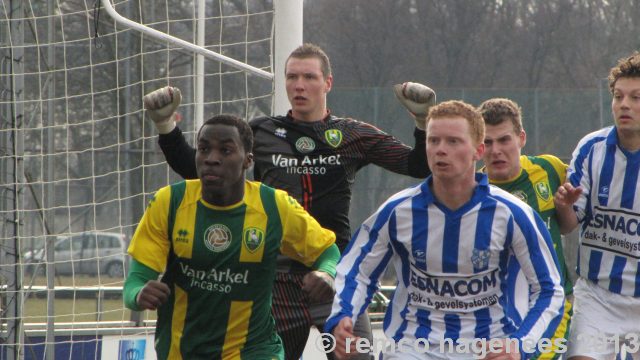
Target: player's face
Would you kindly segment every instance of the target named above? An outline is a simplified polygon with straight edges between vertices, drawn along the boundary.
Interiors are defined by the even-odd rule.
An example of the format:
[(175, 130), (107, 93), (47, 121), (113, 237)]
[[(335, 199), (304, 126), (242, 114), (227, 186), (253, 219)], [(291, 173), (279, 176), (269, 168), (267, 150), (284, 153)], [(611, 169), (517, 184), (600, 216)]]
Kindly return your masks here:
[(195, 159), (198, 176), (202, 185), (202, 194), (205, 201), (215, 205), (225, 206), (239, 202), (243, 198), (244, 190), (245, 170), (250, 166), (252, 157), (251, 153), (246, 153), (237, 128), (229, 125), (215, 124), (203, 126), (199, 134)]
[(451, 117), (435, 118), (428, 121), (426, 132), (426, 148), (428, 163), (435, 179), (449, 183), (456, 182), (474, 181), (475, 163), (481, 158), (484, 148), (484, 144), (474, 144), (470, 132), (469, 124), (464, 118), (457, 116)]
[(619, 78), (614, 85), (612, 105), (612, 111), (615, 123), (619, 131), (625, 131), (640, 132), (640, 77), (627, 78)]
[(292, 114), (295, 119), (305, 121), (313, 121), (322, 120), (326, 115), (326, 94), (330, 91), (332, 84), (332, 77), (324, 78), (322, 71), (320, 58), (289, 58), (285, 70), (287, 95), (292, 108)]
[(497, 125), (485, 124), (485, 150), (483, 158), (487, 173), (490, 180), (504, 181), (513, 179), (519, 175), (520, 171), (520, 160), (521, 150), (524, 146), (526, 142), (526, 135), (523, 129), (517, 134), (511, 121), (504, 121)]

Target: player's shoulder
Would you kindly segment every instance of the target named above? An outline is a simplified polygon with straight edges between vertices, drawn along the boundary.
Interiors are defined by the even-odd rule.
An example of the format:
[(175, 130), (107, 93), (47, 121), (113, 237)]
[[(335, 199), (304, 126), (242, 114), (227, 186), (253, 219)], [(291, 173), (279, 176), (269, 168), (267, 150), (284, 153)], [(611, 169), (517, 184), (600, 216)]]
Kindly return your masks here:
[(423, 196), (423, 183), (420, 183), (413, 186), (404, 189), (392, 195), (380, 205), (377, 211), (378, 214), (390, 213), (397, 209), (402, 207), (406, 208), (410, 211), (412, 211), (414, 204), (411, 200), (418, 196)]
[(614, 132), (615, 130), (614, 126), (608, 126), (592, 132), (582, 137), (578, 144), (577, 148), (583, 148), (587, 147), (588, 148), (592, 147), (597, 144), (601, 144), (604, 143), (613, 130)]
[(554, 155), (550, 154), (542, 154), (540, 155), (532, 156), (528, 156), (522, 155), (520, 160), (523, 168), (527, 169), (536, 165), (546, 169), (554, 168), (556, 172), (565, 172), (566, 170), (567, 164), (562, 161), (561, 159)]
[(171, 197), (172, 187), (174, 185), (168, 185), (162, 187), (155, 192), (152, 196), (148, 203), (147, 208), (148, 209), (162, 207), (167, 207), (170, 201)]
[(263, 203), (273, 201), (279, 208), (290, 207), (297, 208), (301, 206), (296, 199), (289, 195), (289, 193), (283, 190), (275, 188), (258, 181), (253, 181), (247, 180), (245, 187), (245, 201), (248, 203), (256, 203), (265, 204)]
[(250, 127), (255, 130), (256, 129), (264, 125), (269, 124), (273, 124), (271, 123), (277, 124), (281, 123), (285, 117), (283, 116), (261, 116), (251, 119), (249, 122)]
[(148, 207), (155, 207), (155, 211), (160, 208), (167, 210), (171, 203), (180, 204), (185, 204), (195, 202), (200, 198), (201, 194), (200, 179), (194, 179), (192, 180), (184, 180), (162, 187), (155, 192), (149, 203)]
[(190, 180), (185, 180), (175, 184), (171, 185), (171, 196), (177, 201), (179, 201), (183, 204), (192, 204), (196, 202), (200, 199), (202, 195), (201, 186), (201, 181), (198, 179), (192, 179)]
[(326, 122), (327, 126), (336, 126), (344, 128), (349, 128), (357, 130), (360, 129), (368, 131), (381, 131), (376, 126), (364, 121), (357, 119), (349, 117), (339, 117), (334, 115), (330, 115)]
[(527, 204), (518, 197), (507, 191), (495, 185), (491, 184), (489, 186), (489, 196), (499, 204), (511, 209), (516, 208), (530, 208), (528, 204)]

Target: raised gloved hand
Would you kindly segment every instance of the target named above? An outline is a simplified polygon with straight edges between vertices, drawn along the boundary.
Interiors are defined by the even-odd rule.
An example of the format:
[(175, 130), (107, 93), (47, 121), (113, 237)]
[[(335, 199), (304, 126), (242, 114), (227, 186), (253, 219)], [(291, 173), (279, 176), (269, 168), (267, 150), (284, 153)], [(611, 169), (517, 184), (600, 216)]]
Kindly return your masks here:
[(143, 101), (146, 112), (153, 121), (157, 129), (160, 134), (168, 134), (176, 127), (176, 115), (175, 110), (180, 105), (181, 99), (181, 91), (176, 87), (167, 86), (154, 91), (144, 96)]
[(416, 127), (424, 131), (426, 127), (426, 119), (428, 114), (429, 108), (436, 104), (436, 93), (429, 87), (419, 83), (409, 82), (404, 83), (394, 85), (393, 89), (396, 96), (403, 106), (405, 106), (414, 117)]

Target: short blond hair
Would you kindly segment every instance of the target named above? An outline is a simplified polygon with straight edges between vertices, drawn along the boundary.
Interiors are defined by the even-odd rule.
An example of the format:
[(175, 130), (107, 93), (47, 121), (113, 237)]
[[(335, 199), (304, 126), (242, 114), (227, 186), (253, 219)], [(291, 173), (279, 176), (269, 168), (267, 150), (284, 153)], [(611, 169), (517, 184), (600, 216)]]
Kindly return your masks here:
[(427, 125), (430, 120), (438, 118), (458, 116), (464, 118), (469, 125), (471, 139), (476, 145), (484, 142), (485, 130), (485, 126), (483, 118), (479, 111), (473, 106), (462, 101), (454, 100), (443, 102), (430, 108), (427, 119)]
[(523, 129), (520, 106), (512, 100), (504, 98), (494, 98), (484, 101), (478, 108), (486, 125), (498, 125), (506, 121), (510, 121), (514, 128), (516, 134), (520, 134)]

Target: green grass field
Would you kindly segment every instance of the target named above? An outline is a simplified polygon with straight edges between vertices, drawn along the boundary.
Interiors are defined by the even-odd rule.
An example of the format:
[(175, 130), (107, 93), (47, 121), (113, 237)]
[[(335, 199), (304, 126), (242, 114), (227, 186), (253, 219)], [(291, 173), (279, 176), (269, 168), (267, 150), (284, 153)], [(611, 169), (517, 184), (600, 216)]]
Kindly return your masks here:
[[(76, 291), (58, 295), (54, 302), (54, 322), (58, 323), (65, 322), (121, 321), (127, 321), (131, 319), (131, 311), (125, 308), (120, 294), (109, 293), (102, 302), (101, 311), (98, 311), (98, 305), (97, 292)], [(26, 323), (41, 323), (47, 321), (47, 302), (46, 295), (42, 293), (29, 293), (22, 310), (22, 321)], [(123, 286), (123, 280), (103, 277), (78, 275), (74, 277), (66, 276), (59, 276), (54, 279), (55, 287), (75, 287), (98, 286), (119, 287)], [(47, 282), (45, 276), (24, 276), (23, 281), (23, 286), (45, 286)], [(144, 319), (152, 320), (156, 319), (156, 313), (147, 311), (142, 314)]]

